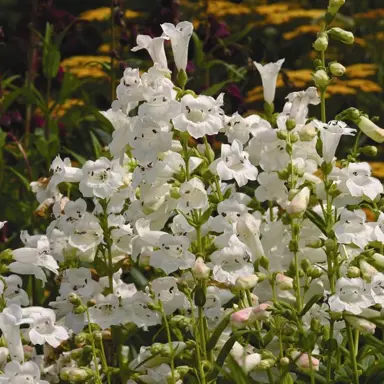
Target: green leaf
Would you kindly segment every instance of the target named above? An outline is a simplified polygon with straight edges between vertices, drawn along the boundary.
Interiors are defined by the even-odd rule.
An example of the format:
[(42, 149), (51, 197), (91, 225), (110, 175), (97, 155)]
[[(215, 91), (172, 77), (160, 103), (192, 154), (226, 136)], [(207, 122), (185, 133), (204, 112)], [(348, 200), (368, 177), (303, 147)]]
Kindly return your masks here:
[(69, 148), (63, 147), (64, 152), (72, 156), (81, 166), (84, 165), (87, 160), (82, 156), (71, 150)]
[(315, 303), (319, 302), (323, 297), (323, 295), (321, 294), (317, 294), (313, 296), (312, 296), (308, 301), (301, 312), (300, 311), (300, 316), (302, 316), (306, 314), (312, 307)]
[(99, 141), (95, 134), (91, 131), (90, 132), (90, 133), (92, 144), (94, 150), (95, 156), (96, 159), (100, 157), (101, 155), (101, 146)]
[(213, 96), (217, 94), (220, 90), (228, 84), (233, 82), (233, 80), (229, 79), (222, 82), (218, 83), (215, 84), (210, 87), (202, 92), (202, 94), (209, 96)]
[(221, 335), (227, 327), (230, 321), (230, 317), (233, 313), (228, 313), (218, 325), (215, 329), (212, 335), (208, 341), (207, 346), (206, 345), (207, 352), (211, 351), (216, 345)]
[(17, 79), (21, 77), (20, 75), (13, 75), (15, 76), (11, 76), (6, 78), (2, 81), (2, 85), (3, 89), (5, 89), (9, 86)]
[(323, 235), (324, 233), (327, 237), (328, 235), (326, 228), (326, 225), (323, 218), (311, 209), (307, 209), (306, 213), (305, 211), (305, 216), (319, 228), (322, 231)]
[(194, 44), (195, 62), (197, 66), (198, 67), (204, 66), (203, 65), (204, 61), (204, 57), (203, 44), (196, 33), (194, 32), (193, 31), (192, 37)]
[(7, 133), (5, 133), (0, 127), (0, 150), (3, 146), (4, 148), (6, 137), (7, 137)]
[(7, 171), (8, 170), (17, 176), (23, 184), (27, 190), (30, 190), (30, 183), (28, 179), (23, 175), (14, 169), (14, 167), (7, 167)]
[(236, 77), (240, 79), (244, 79), (245, 76), (243, 67), (241, 70), (237, 69), (236, 68), (234, 65), (226, 63), (225, 61), (219, 60), (211, 60), (204, 66), (207, 70), (208, 69), (216, 65), (220, 65), (225, 67), (228, 71), (233, 73)]
[(130, 270), (130, 274), (134, 283), (138, 285), (141, 288), (143, 288), (147, 286), (148, 285), (148, 281), (146, 277), (144, 276), (140, 270), (135, 267), (134, 267)]
[(47, 51), (43, 57), (42, 63), (43, 65), (43, 72), (44, 76), (48, 79), (52, 79), (55, 78), (58, 72), (60, 66), (61, 56), (60, 52), (56, 46), (52, 45), (51, 44), (47, 50)]

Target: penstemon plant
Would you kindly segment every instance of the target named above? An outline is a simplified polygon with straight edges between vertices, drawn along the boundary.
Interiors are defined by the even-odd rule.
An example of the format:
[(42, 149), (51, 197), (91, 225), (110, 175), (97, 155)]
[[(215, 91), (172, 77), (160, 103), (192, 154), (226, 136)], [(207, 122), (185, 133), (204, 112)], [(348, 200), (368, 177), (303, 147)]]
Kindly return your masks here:
[[(362, 132), (378, 144), (384, 142), (384, 131), (358, 109), (348, 108), (329, 122), (326, 115), (325, 95), (332, 78), (346, 72), (341, 63), (325, 61), (329, 38), (351, 45), (353, 34), (330, 25), (345, 0), (330, 0), (323, 27), (313, 46), (319, 53), (313, 76), (316, 87), (289, 94), (282, 113), (275, 113), (273, 104), (277, 77), (284, 60), (264, 65), (255, 63), (263, 80), (266, 113), (260, 116), (226, 116), (223, 110), (223, 93), (216, 98), (197, 94), (186, 88), (187, 52), (194, 26), (188, 22), (162, 24), (162, 37), (138, 36), (134, 51), (146, 48), (155, 64), (144, 73), (127, 67), (116, 90), (116, 99), (104, 114), (115, 129), (109, 148), (110, 156), (84, 162), (82, 168), (72, 167), (70, 160), (58, 157), (51, 163), (52, 176), (31, 184), (42, 209), (51, 211), (53, 219), (44, 235), (20, 234), (25, 247), (1, 253), (0, 307), (1, 313), (0, 382), (7, 383), (85, 382), (90, 383), (240, 383), (383, 383), (384, 345), (382, 337), (384, 294), (384, 212), (383, 185), (371, 175), (370, 165), (359, 160), (361, 154), (376, 154), (375, 146), (358, 146)], [(343, 135), (355, 136), (355, 144), (345, 160), (334, 158)], [(177, 87), (171, 79), (164, 44), (169, 39), (177, 72)], [(226, 138), (217, 157), (206, 137), (220, 134)], [(309, 116), (309, 105), (320, 105), (321, 121)], [(23, 275), (30, 275), (27, 288), (23, 290)], [(36, 280), (49, 287), (41, 292)], [(376, 217), (367, 222), (367, 209)]]

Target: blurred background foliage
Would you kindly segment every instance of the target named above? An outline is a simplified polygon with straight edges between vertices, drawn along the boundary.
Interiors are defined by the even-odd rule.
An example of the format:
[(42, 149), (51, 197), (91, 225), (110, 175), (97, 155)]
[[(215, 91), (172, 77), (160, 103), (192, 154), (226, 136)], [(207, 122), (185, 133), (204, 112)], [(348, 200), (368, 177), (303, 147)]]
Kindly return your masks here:
[[(137, 34), (161, 35), (160, 23), (192, 20), (196, 33), (190, 45), (188, 69), (189, 87), (209, 95), (225, 92), (225, 110), (228, 115), (237, 110), (244, 114), (263, 112), (263, 95), (260, 78), (253, 64), (253, 60), (268, 62), (283, 58), (287, 59), (279, 78), (275, 104), (277, 110), (281, 110), (286, 94), (311, 86), (312, 61), (317, 57), (312, 47), (328, 2), (324, 0), (86, 0), (1, 0), (0, 28), (0, 220), (9, 220), (0, 234), (0, 247), (13, 246), (19, 242), (18, 234), (21, 229), (43, 229), (48, 222), (49, 208), (38, 205), (28, 183), (49, 175), (49, 165), (57, 153), (69, 157), (75, 165), (81, 165), (86, 159), (101, 156), (111, 136), (112, 126), (98, 111), (108, 109), (114, 97), (114, 90), (126, 66), (146, 68), (152, 65), (145, 50), (132, 54)], [(355, 106), (373, 116), (378, 116), (380, 123), (384, 125), (384, 0), (347, 0), (341, 14), (332, 24), (351, 30), (355, 35), (355, 44), (351, 46), (331, 44), (327, 52), (327, 60), (337, 60), (347, 67), (346, 75), (333, 81), (328, 90), (328, 116), (332, 117), (347, 107)], [(378, 157), (371, 160), (375, 177), (384, 178), (384, 150), (380, 147)], [(344, 151), (348, 150), (349, 142), (344, 142)], [(316, 108), (312, 113), (320, 114)]]

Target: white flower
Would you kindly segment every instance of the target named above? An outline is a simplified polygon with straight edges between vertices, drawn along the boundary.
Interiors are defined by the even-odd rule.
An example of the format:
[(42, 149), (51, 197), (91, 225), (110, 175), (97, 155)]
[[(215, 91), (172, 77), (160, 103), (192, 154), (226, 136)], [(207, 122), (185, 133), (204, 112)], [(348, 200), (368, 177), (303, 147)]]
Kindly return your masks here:
[(274, 63), (269, 63), (265, 65), (262, 65), (254, 60), (254, 64), (261, 75), (264, 93), (264, 99), (268, 104), (273, 104), (275, 95), (277, 78), (285, 59), (281, 59)]
[(246, 245), (247, 245), (252, 254), (252, 261), (264, 256), (264, 252), (263, 247), (260, 240), (260, 227), (261, 221), (256, 219), (252, 214), (248, 213), (244, 213), (238, 220), (236, 224), (236, 232), (239, 240)]
[(173, 134), (169, 130), (168, 126), (161, 127), (160, 125), (148, 116), (143, 117), (136, 117), (133, 124), (132, 133), (129, 143), (132, 148), (132, 152), (136, 159), (141, 163), (156, 162), (159, 152), (165, 152), (172, 148), (172, 138)]
[[(29, 299), (28, 295), (26, 291), (22, 289), (22, 280), (20, 276), (11, 274), (10, 276), (3, 277), (6, 287), (4, 291), (4, 295), (6, 300), (7, 305), (14, 304), (22, 306), (27, 306), (29, 303)], [(2, 282), (0, 279), (0, 286)]]
[(131, 322), (135, 323), (138, 327), (142, 327), (146, 328), (150, 326), (156, 325), (161, 323), (161, 318), (158, 312), (152, 310), (148, 308), (148, 304), (154, 302), (148, 295), (141, 291), (139, 291), (130, 297), (122, 299), (122, 305), (128, 315), (126, 322)]
[(85, 163), (82, 169), (83, 173), (83, 177), (79, 184), (79, 188), (84, 197), (90, 197), (107, 198), (111, 196), (119, 187), (123, 185), (122, 171), (119, 165), (116, 161), (111, 161), (104, 157), (102, 157), (94, 162), (89, 160)]
[(166, 314), (170, 314), (179, 309), (184, 309), (188, 307), (188, 302), (186, 297), (183, 293), (178, 290), (176, 278), (169, 276), (167, 277), (154, 279), (151, 284), (151, 288), (154, 294), (155, 299), (161, 301), (163, 307)]
[(42, 267), (47, 269), (55, 274), (58, 274), (58, 265), (54, 258), (50, 254), (50, 247), (48, 238), (46, 236), (42, 236), (37, 242), (37, 248), (28, 247), (20, 248), (13, 251), (13, 258), (15, 261), (10, 264), (9, 267), (11, 271), (18, 274), (34, 275), (44, 283), (48, 280), (47, 279)]
[(373, 239), (381, 242), (384, 243), (384, 213), (380, 212), (380, 214), (378, 218), (376, 223), (374, 223), (374, 227), (372, 237), (373, 235)]
[(366, 225), (366, 215), (364, 211), (360, 210), (350, 211), (344, 208), (341, 213), (340, 220), (341, 221), (337, 222), (334, 228), (335, 234), (338, 241), (343, 244), (348, 244), (352, 243), (356, 245), (362, 249), (371, 241), (373, 229), (370, 226)]
[(207, 193), (204, 184), (198, 177), (194, 177), (188, 181), (184, 182), (180, 187), (180, 197), (178, 201), (178, 209), (182, 211), (183, 213), (187, 213), (194, 209), (206, 210), (209, 206)]
[(257, 368), (262, 358), (261, 354), (253, 352), (253, 347), (250, 345), (244, 348), (240, 343), (236, 342), (235, 343), (230, 353), (233, 358), (236, 362), (247, 374), (251, 371)]
[(338, 312), (347, 311), (356, 314), (360, 314), (362, 310), (376, 304), (371, 294), (369, 289), (363, 279), (359, 278), (354, 278), (350, 279), (342, 277), (343, 278), (338, 279), (336, 285), (336, 293), (329, 298), (329, 304), (331, 311)]
[(95, 297), (96, 305), (89, 309), (89, 313), (91, 322), (97, 324), (103, 329), (109, 328), (112, 325), (117, 325), (125, 321), (125, 314), (123, 310), (119, 306), (119, 297), (115, 294), (110, 294), (106, 296), (100, 294)]
[(22, 364), (14, 360), (8, 363), (7, 363), (4, 369), (4, 373), (0, 375), (0, 383), (19, 384), (48, 384), (48, 381), (42, 380), (40, 378), (40, 371), (39, 367), (35, 362), (31, 361), (26, 362)]
[(0, 221), (0, 229), (2, 229), (7, 222), (8, 221)]
[(202, 95), (195, 97), (187, 93), (181, 100), (181, 114), (174, 118), (172, 121), (176, 129), (183, 132), (188, 131), (191, 136), (195, 138), (199, 138), (204, 136), (217, 134), (222, 127), (223, 123), (220, 106), (213, 97)]
[(64, 214), (60, 216), (59, 220), (59, 224), (64, 233), (68, 235), (72, 234), (75, 228), (77, 223), (81, 221), (86, 214), (87, 206), (86, 201), (80, 198), (75, 201), (70, 201), (65, 205), (64, 210)]
[(315, 303), (303, 317), (303, 322), (306, 329), (310, 329), (312, 319), (317, 319), (321, 325), (325, 325), (323, 326), (329, 325), (330, 317), (329, 312), (329, 308), (327, 304), (324, 303), (320, 305)]
[(259, 184), (255, 191), (255, 196), (257, 200), (261, 202), (267, 201), (275, 201), (281, 205), (288, 199), (288, 192), (285, 181), (280, 179), (277, 172), (263, 172), (258, 175), (257, 180)]
[(137, 46), (132, 48), (131, 51), (135, 52), (143, 49), (147, 50), (151, 58), (154, 63), (159, 63), (163, 68), (167, 68), (167, 61), (165, 53), (164, 44), (164, 40), (167, 40), (168, 38), (164, 36), (152, 38), (148, 35), (138, 35), (136, 39)]
[(249, 140), (250, 135), (256, 132), (262, 120), (259, 115), (251, 115), (245, 118), (244, 118), (237, 112), (230, 117), (225, 117), (225, 123), (224, 130), (229, 142), (231, 143), (235, 140), (237, 140), (244, 144)]
[(382, 273), (376, 273), (378, 274), (374, 275), (371, 281), (371, 293), (375, 304), (379, 304), (384, 307), (384, 274)]
[(384, 129), (383, 129), (379, 127), (369, 119), (368, 118), (364, 116), (360, 116), (358, 123), (357, 123), (360, 130), (373, 140), (378, 143), (383, 143), (384, 141)]
[(249, 156), (247, 152), (243, 150), (243, 146), (238, 140), (234, 140), (231, 146), (226, 144), (222, 144), (221, 149), (221, 158), (211, 164), (211, 170), (216, 170), (221, 180), (228, 180), (235, 179), (239, 187), (246, 185), (249, 180), (256, 180), (258, 172), (257, 168), (251, 164), (248, 158)]
[(304, 91), (294, 92), (289, 94), (286, 98), (288, 101), (284, 107), (284, 112), (289, 115), (289, 118), (295, 120), (297, 125), (304, 125), (308, 114), (308, 104), (317, 105), (320, 103), (320, 98), (315, 87), (310, 87)]
[(346, 186), (350, 193), (354, 197), (361, 197), (365, 196), (373, 201), (378, 195), (382, 194), (384, 190), (382, 183), (378, 179), (371, 177), (371, 168), (369, 164), (365, 162), (361, 163), (350, 163), (348, 166), (348, 179), (346, 182)]
[(25, 324), (31, 323), (33, 320), (30, 318), (23, 318), (22, 310), (21, 307), (15, 304), (11, 304), (10, 306), (5, 308), (0, 315), (0, 328), (3, 334), (6, 339), (8, 346), (9, 353), (12, 359), (20, 362), (24, 361), (24, 353), (20, 333), (20, 325)]
[(345, 135), (353, 136), (357, 129), (349, 128), (347, 124), (341, 121), (333, 120), (335, 121), (331, 121), (327, 124), (317, 121), (311, 122), (320, 130), (320, 135), (322, 142), (322, 148), (323, 158), (325, 162), (331, 163), (333, 162), (337, 147), (338, 147), (341, 137)]
[(309, 203), (310, 195), (310, 190), (308, 187), (304, 187), (295, 195), (291, 201), (287, 206), (286, 210), (289, 215), (293, 217), (299, 216), (303, 215), (306, 210)]
[(68, 333), (64, 327), (55, 324), (56, 320), (56, 316), (53, 310), (47, 308), (37, 307), (29, 307), (23, 310), (23, 315), (28, 316), (34, 320), (28, 332), (29, 339), (34, 345), (38, 344), (42, 345), (46, 343), (50, 344), (53, 348), (57, 348), (60, 345), (62, 341), (67, 340), (69, 337)]
[(79, 182), (82, 178), (82, 172), (80, 168), (76, 168), (71, 166), (71, 162), (69, 158), (62, 160), (60, 156), (57, 156), (53, 161), (50, 168), (53, 172), (53, 175), (50, 180), (48, 187), (48, 189), (53, 190), (62, 182)]
[(182, 270), (190, 268), (195, 264), (195, 257), (192, 253), (188, 251), (189, 241), (187, 237), (183, 236), (173, 236), (168, 234), (164, 234), (159, 238), (158, 243), (159, 249), (153, 252), (150, 258), (150, 265), (156, 268), (161, 268), (167, 275), (179, 269)]
[(188, 48), (190, 39), (192, 35), (193, 29), (193, 24), (186, 21), (184, 21), (177, 24), (176, 26), (170, 23), (161, 24), (161, 28), (163, 29), (165, 35), (169, 37), (171, 41), (172, 49), (175, 63), (178, 70), (186, 70), (187, 63), (188, 57)]

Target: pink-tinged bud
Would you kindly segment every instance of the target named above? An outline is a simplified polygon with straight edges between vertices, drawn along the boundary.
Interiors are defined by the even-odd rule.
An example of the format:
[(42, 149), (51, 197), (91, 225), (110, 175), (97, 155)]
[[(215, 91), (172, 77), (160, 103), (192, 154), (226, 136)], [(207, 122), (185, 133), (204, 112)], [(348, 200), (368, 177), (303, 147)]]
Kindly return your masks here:
[(361, 260), (359, 263), (360, 269), (364, 278), (370, 281), (374, 275), (375, 276), (378, 272), (377, 269), (370, 264), (366, 261), (365, 260)]
[(365, 116), (361, 116), (359, 121), (357, 124), (361, 131), (366, 135), (376, 142), (380, 143), (384, 143), (384, 129), (383, 129), (379, 127)]
[[(311, 368), (310, 366), (310, 362), (309, 355), (306, 353), (302, 353), (297, 351), (293, 351), (291, 355), (294, 360), (299, 367), (304, 370), (308, 370)], [(319, 370), (320, 361), (312, 356), (311, 357), (312, 367), (315, 372)]]
[(258, 276), (254, 275), (250, 275), (248, 276), (241, 276), (237, 278), (235, 283), (235, 287), (239, 289), (250, 289), (255, 287), (259, 280)]
[(280, 273), (279, 272), (276, 276), (276, 282), (279, 289), (284, 290), (289, 290), (293, 289), (293, 279)]
[(243, 328), (247, 326), (253, 322), (255, 320), (253, 312), (253, 307), (249, 307), (244, 309), (243, 309), (234, 313), (230, 316), (230, 321), (233, 327), (238, 328)]
[(272, 304), (268, 302), (264, 303), (252, 308), (253, 313), (255, 321), (256, 320), (264, 320), (268, 319), (271, 314), (271, 311), (268, 310), (272, 308)]
[(376, 325), (373, 323), (365, 319), (352, 316), (346, 316), (345, 319), (351, 325), (356, 329), (361, 332), (364, 333), (369, 333), (373, 334), (375, 333)]
[(210, 269), (205, 263), (203, 258), (202, 257), (198, 257), (195, 262), (194, 266), (192, 267), (192, 271), (194, 275), (197, 279), (206, 279), (209, 277), (210, 273)]
[(310, 196), (310, 191), (308, 187), (305, 187), (299, 191), (293, 198), (292, 200), (287, 207), (286, 212), (292, 217), (299, 217), (303, 215), (307, 208), (309, 202)]

